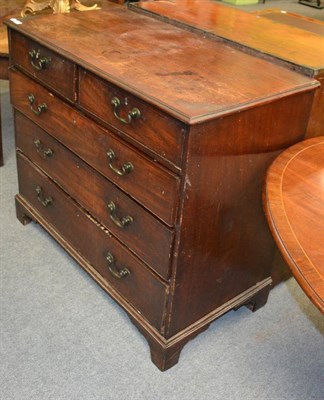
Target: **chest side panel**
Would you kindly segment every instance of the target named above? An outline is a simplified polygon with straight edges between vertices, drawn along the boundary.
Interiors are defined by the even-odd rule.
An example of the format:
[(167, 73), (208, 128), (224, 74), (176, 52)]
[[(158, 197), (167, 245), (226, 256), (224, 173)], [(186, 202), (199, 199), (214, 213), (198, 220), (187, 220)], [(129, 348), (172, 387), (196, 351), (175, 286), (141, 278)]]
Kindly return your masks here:
[(270, 276), (274, 244), (263, 213), (262, 204), (262, 191), (266, 170), (281, 150), (302, 139), (305, 133), (313, 93), (304, 93), (256, 108), (192, 128), (189, 139), (180, 232), (178, 238), (178, 256), (173, 285), (174, 295), (171, 307), (169, 336), (174, 335), (259, 282)]

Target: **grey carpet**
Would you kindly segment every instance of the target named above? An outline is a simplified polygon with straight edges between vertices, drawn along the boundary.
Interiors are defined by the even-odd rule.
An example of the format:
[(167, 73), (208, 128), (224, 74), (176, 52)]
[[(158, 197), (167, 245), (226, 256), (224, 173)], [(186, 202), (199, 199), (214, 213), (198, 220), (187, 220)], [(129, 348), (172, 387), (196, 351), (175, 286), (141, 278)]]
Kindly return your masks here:
[[(303, 15), (307, 17), (316, 19), (324, 21), (324, 9), (319, 9), (311, 7), (307, 5), (299, 4), (298, 0), (265, 0), (265, 4), (261, 2), (257, 4), (247, 5), (240, 5), (240, 6), (228, 4), (224, 2), (222, 4), (237, 8), (247, 12), (251, 12), (257, 10), (272, 9), (276, 8), (288, 12)], [(316, 0), (312, 0), (313, 4), (317, 4)]]
[(150, 361), (148, 345), (125, 314), (39, 226), (32, 224), (23, 227), (15, 218), (14, 199), (17, 188), (12, 119), (9, 106), (8, 85), (2, 82), (5, 164), (0, 170), (1, 195), (0, 202), (1, 239), (0, 248), (1, 280), (1, 368), (0, 399), (5, 400), (153, 400), (206, 399), (237, 400), (319, 400), (323, 399), (323, 318), (301, 290), (293, 278), (273, 289), (267, 305), (254, 314), (245, 308), (230, 312), (211, 325), (209, 329), (183, 348), (179, 364), (162, 374)]

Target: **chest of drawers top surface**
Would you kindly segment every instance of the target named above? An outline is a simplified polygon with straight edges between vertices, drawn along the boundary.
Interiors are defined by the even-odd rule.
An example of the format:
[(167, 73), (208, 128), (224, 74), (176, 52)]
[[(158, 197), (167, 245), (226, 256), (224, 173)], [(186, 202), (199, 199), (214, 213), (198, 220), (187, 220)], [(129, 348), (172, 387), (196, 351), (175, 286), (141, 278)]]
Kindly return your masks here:
[(265, 102), (282, 95), (311, 87), (315, 83), (310, 79), (264, 60), (243, 53), (217, 40), (209, 40), (204, 37), (139, 14), (119, 6), (112, 5), (103, 10), (81, 13), (75, 13), (56, 15), (47, 15), (25, 19), (18, 25), (13, 22), (7, 22), (10, 27), (42, 43), (52, 50), (112, 83), (115, 84), (187, 123), (196, 123), (223, 114)]

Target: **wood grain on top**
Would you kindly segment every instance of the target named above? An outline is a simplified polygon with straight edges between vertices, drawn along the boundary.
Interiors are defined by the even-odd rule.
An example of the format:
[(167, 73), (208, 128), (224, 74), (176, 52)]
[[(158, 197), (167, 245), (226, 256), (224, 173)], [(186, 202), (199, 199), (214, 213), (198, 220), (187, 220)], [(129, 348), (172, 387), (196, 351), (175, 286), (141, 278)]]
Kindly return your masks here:
[(318, 308), (324, 313), (324, 136), (298, 143), (282, 153), (275, 161), (268, 171), (265, 198), (265, 207), (268, 221), (277, 244), (282, 254), (300, 285)]
[(88, 69), (170, 113), (185, 122), (195, 123), (271, 100), (297, 91), (312, 89), (318, 83), (308, 78), (277, 65), (242, 52), (220, 41), (212, 40), (129, 10), (127, 8), (112, 4), (102, 10), (56, 15), (44, 15), (23, 20), (20, 26), (8, 21), (11, 27), (41, 42)]
[(204, 0), (203, 6), (201, 0), (173, 0), (171, 1), (153, 1), (136, 3), (135, 7), (161, 16), (199, 28), (223, 38), (273, 56), (298, 66), (308, 69), (309, 74), (316, 75), (324, 70), (324, 24), (319, 22), (322, 26), (321, 34), (276, 22), (268, 19), (210, 1)]
[(324, 22), (316, 19), (307, 17), (302, 15), (289, 12), (282, 10), (278, 8), (273, 8), (271, 9), (266, 9), (254, 11), (253, 14), (256, 15), (261, 16), (286, 25), (290, 25), (296, 28), (296, 27), (304, 30), (309, 31), (322, 36), (324, 33)]

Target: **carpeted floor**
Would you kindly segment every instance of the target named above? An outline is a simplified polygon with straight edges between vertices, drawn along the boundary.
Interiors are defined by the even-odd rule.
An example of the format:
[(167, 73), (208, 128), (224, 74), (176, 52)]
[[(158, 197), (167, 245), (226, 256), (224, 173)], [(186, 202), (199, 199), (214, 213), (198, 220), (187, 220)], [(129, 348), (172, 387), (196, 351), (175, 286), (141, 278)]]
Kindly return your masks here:
[[(303, 15), (303, 16), (324, 21), (324, 9), (318, 9), (307, 5), (299, 4), (298, 0), (265, 0), (265, 3), (259, 2), (258, 4), (246, 5), (235, 6), (224, 2), (221, 3), (224, 5), (228, 5), (228, 6), (240, 9), (243, 11), (250, 12), (263, 10), (268, 9), (279, 9), (288, 12)], [(317, 5), (316, 0), (312, 0), (313, 3)], [(323, 34), (324, 36), (324, 29)]]
[(3, 125), (5, 166), (0, 169), (0, 198), (1, 338), (1, 369), (0, 400), (176, 400), (184, 399), (189, 400), (321, 400), (323, 396), (324, 345), (323, 338), (324, 328), (323, 317), (303, 293), (293, 278), (273, 289), (267, 305), (254, 314), (244, 308), (227, 314), (212, 324), (208, 330), (186, 345), (180, 357), (180, 363), (163, 374), (151, 363), (148, 345), (125, 314), (39, 226), (32, 224), (23, 227), (15, 218), (14, 199), (17, 188), (12, 119), (9, 105), (8, 84), (2, 82)]

